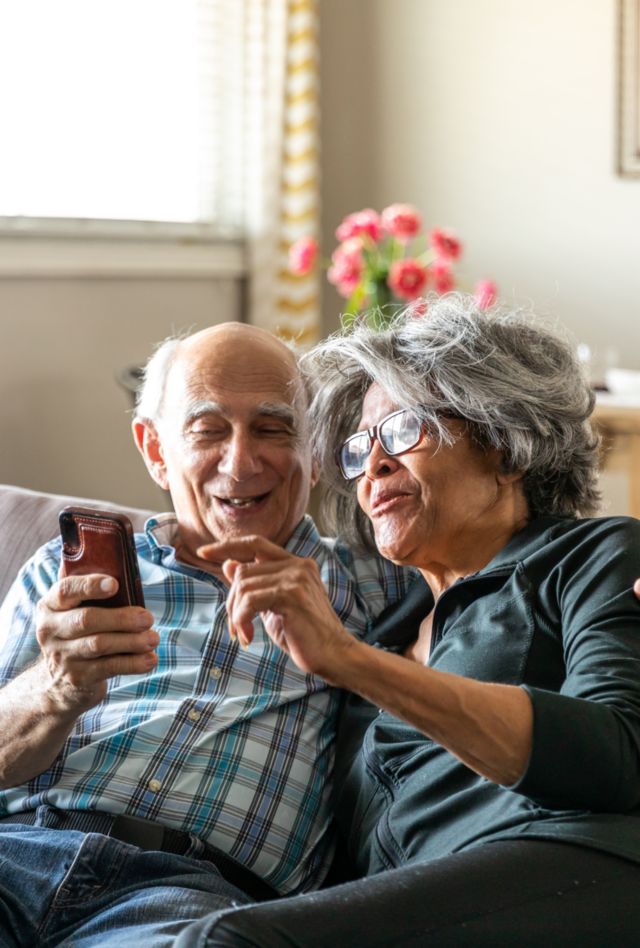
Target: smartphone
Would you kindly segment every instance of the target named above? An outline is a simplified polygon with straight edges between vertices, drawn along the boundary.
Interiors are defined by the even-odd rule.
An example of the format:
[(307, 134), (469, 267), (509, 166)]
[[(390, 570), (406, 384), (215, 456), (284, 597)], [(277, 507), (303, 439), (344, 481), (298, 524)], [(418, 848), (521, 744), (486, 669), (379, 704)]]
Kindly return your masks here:
[(91, 573), (102, 573), (114, 577), (118, 582), (118, 590), (115, 595), (106, 599), (86, 600), (82, 605), (105, 607), (116, 607), (132, 605), (145, 606), (131, 522), (126, 515), (94, 508), (69, 506), (60, 511), (59, 519), (62, 542), (62, 561), (61, 576), (84, 575)]

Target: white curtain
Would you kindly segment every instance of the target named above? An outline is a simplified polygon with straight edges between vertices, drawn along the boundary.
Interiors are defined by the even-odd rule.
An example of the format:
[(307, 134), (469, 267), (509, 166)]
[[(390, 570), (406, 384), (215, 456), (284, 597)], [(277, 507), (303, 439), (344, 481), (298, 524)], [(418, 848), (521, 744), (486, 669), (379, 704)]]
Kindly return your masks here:
[(288, 248), (300, 236), (319, 236), (318, 52), (316, 0), (246, 0), (246, 125), (244, 138), (246, 178), (245, 196), (249, 274), (249, 321), (304, 346), (312, 344), (320, 336), (319, 277), (317, 272), (296, 278), (287, 271)]

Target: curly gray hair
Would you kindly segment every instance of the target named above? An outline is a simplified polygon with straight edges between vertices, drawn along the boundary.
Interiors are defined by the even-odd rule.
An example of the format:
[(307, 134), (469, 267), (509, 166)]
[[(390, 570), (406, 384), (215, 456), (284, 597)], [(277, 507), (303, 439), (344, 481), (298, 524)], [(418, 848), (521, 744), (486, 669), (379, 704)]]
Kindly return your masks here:
[(375, 380), (400, 407), (418, 407), (422, 420), (439, 445), (454, 443), (446, 422), (446, 414), (465, 418), (470, 436), (481, 449), (497, 448), (502, 454), (504, 470), (523, 472), (523, 489), (532, 516), (547, 514), (582, 516), (595, 512), (600, 500), (597, 481), (599, 439), (588, 421), (595, 399), (571, 344), (530, 317), (498, 307), (482, 313), (472, 298), (456, 292), (443, 297), (428, 297), (426, 315), (423, 303), (410, 306), (394, 318), (387, 329), (375, 331), (361, 321), (352, 331), (331, 336), (302, 359), (302, 368), (313, 394), (310, 412), (314, 434), (314, 446), (327, 486), (323, 504), (324, 525), (359, 546), (373, 547), (373, 535), (369, 522), (357, 505), (354, 484), (343, 481), (335, 464), (336, 449), (358, 426), (364, 394)]

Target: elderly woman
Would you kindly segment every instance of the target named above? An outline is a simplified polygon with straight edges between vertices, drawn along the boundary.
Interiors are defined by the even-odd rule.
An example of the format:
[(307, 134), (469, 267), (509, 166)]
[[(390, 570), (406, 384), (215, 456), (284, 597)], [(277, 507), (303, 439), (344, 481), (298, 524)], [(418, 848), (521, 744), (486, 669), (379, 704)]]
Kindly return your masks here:
[[(380, 333), (364, 327), (322, 343), (305, 361), (316, 394), (311, 409), (320, 459), (331, 482), (328, 523), (345, 537), (418, 572), (407, 602), (377, 625), (364, 643), (349, 636), (331, 609), (314, 565), (254, 538), (211, 550), (228, 557), (229, 618), (241, 640), (251, 641), (253, 615), (263, 613), (268, 632), (300, 668), (354, 694), (345, 713), (336, 784), (336, 812), (359, 876), (398, 870), (310, 896), (238, 911), (230, 929), (213, 925), (204, 944), (299, 945), (352, 944), (361, 933), (368, 945), (533, 944), (546, 936), (555, 945), (637, 944), (640, 934), (640, 608), (632, 589), (640, 568), (640, 524), (628, 518), (583, 519), (596, 509), (597, 439), (588, 422), (594, 399), (568, 344), (517, 315), (482, 314), (462, 295), (431, 302), (423, 318), (407, 313)], [(230, 930), (243, 932), (245, 941), (224, 941)]]

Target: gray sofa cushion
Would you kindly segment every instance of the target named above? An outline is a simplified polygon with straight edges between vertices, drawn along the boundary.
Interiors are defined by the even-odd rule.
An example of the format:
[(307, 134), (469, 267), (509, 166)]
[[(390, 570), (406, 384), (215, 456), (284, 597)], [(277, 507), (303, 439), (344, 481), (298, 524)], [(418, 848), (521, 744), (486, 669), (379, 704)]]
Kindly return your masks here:
[(70, 496), (43, 493), (8, 485), (0, 485), (0, 601), (1, 603), (22, 564), (43, 544), (58, 534), (58, 514), (63, 507), (70, 504), (87, 505), (120, 511), (129, 515), (135, 530), (141, 530), (146, 519), (152, 512), (106, 502)]

